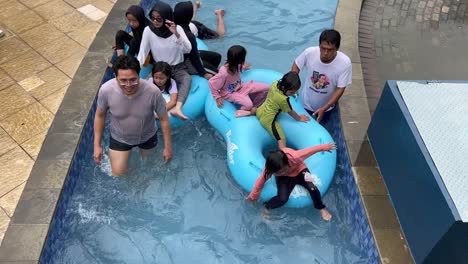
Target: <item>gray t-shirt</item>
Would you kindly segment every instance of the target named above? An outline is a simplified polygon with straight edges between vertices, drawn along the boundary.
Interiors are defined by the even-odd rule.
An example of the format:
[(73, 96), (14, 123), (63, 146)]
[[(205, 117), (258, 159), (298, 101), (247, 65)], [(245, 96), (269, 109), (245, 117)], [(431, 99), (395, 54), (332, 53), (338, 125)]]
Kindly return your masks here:
[(156, 112), (159, 116), (167, 114), (166, 103), (159, 89), (153, 84), (140, 78), (140, 87), (135, 97), (129, 98), (123, 93), (115, 78), (108, 81), (102, 85), (99, 91), (97, 103), (97, 107), (104, 111), (109, 110), (111, 115), (110, 124), (110, 132), (112, 137), (117, 141), (131, 145), (135, 145), (143, 143), (150, 139), (157, 131), (157, 127), (154, 114)]

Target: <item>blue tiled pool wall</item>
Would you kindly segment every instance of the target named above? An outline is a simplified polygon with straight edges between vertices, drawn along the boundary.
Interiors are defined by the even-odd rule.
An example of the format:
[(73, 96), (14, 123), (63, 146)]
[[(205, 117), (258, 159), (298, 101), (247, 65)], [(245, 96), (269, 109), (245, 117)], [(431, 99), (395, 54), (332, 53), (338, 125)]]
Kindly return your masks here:
[(361, 250), (368, 257), (366, 263), (380, 263), (380, 259), (373, 236), (364, 208), (353, 174), (350, 161), (346, 149), (345, 142), (341, 128), (341, 123), (339, 113), (339, 105), (337, 105), (337, 109), (333, 111), (328, 122), (325, 126), (331, 134), (337, 145), (337, 162), (338, 166), (342, 166), (342, 175), (344, 182), (345, 180), (348, 202), (351, 207), (352, 217), (355, 229), (358, 230), (359, 238), (359, 243)]
[[(94, 115), (96, 110), (97, 100), (97, 96), (96, 96), (84, 126), (75, 154), (73, 158), (57, 205), (41, 256), (39, 262), (42, 263), (50, 263), (50, 261), (57, 251), (60, 246), (56, 244), (58, 240), (57, 238), (65, 235), (63, 231), (68, 224), (66, 221), (65, 216), (67, 209), (70, 208), (70, 200), (73, 195), (77, 182), (81, 177), (83, 166), (91, 161), (89, 160), (93, 155), (94, 131), (93, 132), (94, 120)], [(102, 81), (101, 84), (114, 77), (114, 74), (111, 68), (107, 68)]]

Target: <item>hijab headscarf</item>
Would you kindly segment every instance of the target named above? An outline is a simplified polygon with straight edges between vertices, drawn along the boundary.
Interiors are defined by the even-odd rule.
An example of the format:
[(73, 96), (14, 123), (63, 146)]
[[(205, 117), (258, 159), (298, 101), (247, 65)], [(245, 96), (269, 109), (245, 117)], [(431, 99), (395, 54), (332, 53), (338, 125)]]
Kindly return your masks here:
[(136, 5), (131, 5), (127, 10), (125, 14), (126, 17), (129, 14), (133, 15), (137, 20), (139, 24), (139, 25), (136, 29), (132, 28), (131, 29), (133, 33), (133, 37), (139, 42), (137, 43), (141, 43), (141, 41), (144, 29), (149, 23), (145, 16), (144, 11), (141, 7)]
[(187, 1), (185, 2), (180, 2), (175, 5), (174, 10), (174, 22), (182, 27), (186, 33), (191, 31), (189, 25), (192, 19), (193, 15), (193, 5), (191, 1)]
[(160, 1), (158, 1), (153, 7), (151, 10), (149, 15), (152, 20), (152, 15), (153, 11), (158, 12), (162, 19), (162, 25), (160, 28), (156, 28), (152, 22), (150, 25), (150, 29), (158, 36), (162, 38), (167, 38), (171, 36), (172, 32), (167, 28), (166, 24), (166, 20), (173, 20), (173, 12), (171, 7), (167, 3)]

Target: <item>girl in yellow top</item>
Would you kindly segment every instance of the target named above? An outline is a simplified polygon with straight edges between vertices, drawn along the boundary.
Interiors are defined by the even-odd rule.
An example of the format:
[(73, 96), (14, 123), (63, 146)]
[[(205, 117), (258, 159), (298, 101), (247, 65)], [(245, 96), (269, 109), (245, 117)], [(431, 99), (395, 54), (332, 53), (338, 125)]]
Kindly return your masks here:
[(277, 120), (278, 117), (281, 112), (286, 112), (297, 121), (307, 122), (311, 119), (306, 115), (298, 115), (292, 108), (289, 100), (289, 96), (295, 95), (301, 86), (301, 82), (298, 74), (291, 71), (286, 74), (278, 81), (274, 82), (269, 90), (266, 100), (257, 110), (256, 115), (262, 125), (268, 132), (271, 135), (278, 141), (279, 148), (281, 149), (286, 147), (286, 139), (282, 128), (280, 124)]

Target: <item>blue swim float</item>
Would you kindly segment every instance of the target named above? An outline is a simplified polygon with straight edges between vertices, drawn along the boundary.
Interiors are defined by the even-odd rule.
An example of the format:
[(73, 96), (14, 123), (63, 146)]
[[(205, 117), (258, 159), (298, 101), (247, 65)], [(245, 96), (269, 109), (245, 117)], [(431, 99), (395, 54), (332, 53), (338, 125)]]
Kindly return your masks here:
[[(209, 93), (208, 81), (204, 78), (197, 75), (192, 75), (192, 79), (190, 91), (188, 96), (182, 108), (183, 113), (191, 120), (195, 119), (203, 115), (204, 109), (204, 103)], [(169, 115), (170, 124), (172, 128), (177, 128), (181, 126), (187, 122), (179, 118)], [(151, 74), (152, 65), (150, 64), (140, 71), (140, 77), (143, 78), (143, 75), (147, 76)], [(208, 49), (204, 42), (197, 38), (197, 43), (199, 50), (208, 50)]]
[[(265, 163), (263, 151), (269, 147), (276, 147), (276, 142), (261, 125), (255, 116), (236, 118), (234, 114), (237, 109), (232, 103), (225, 101), (222, 108), (218, 108), (210, 93), (205, 102), (205, 113), (208, 121), (224, 137), (227, 147), (227, 162), (232, 175), (245, 191), (250, 192)], [(313, 119), (306, 123), (297, 121), (285, 113), (279, 115), (279, 121), (283, 127), (287, 140), (288, 146), (297, 149), (332, 142), (333, 140), (328, 131)], [(328, 189), (334, 176), (336, 164), (336, 151), (330, 152), (321, 152), (311, 156), (305, 162), (314, 177), (314, 181), (323, 196)], [(252, 80), (259, 82), (270, 84), (281, 78), (282, 74), (275, 71), (263, 69), (254, 69), (243, 72), (241, 76), (243, 82)], [(312, 201), (308, 192), (301, 186), (296, 186), (292, 193), (286, 206), (291, 207), (303, 207), (312, 205)], [(269, 180), (265, 184), (259, 199), (266, 201), (277, 194), (276, 184), (274, 180)], [(290, 97), (293, 109), (299, 114), (308, 114), (303, 108), (299, 98)]]

